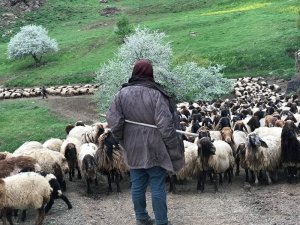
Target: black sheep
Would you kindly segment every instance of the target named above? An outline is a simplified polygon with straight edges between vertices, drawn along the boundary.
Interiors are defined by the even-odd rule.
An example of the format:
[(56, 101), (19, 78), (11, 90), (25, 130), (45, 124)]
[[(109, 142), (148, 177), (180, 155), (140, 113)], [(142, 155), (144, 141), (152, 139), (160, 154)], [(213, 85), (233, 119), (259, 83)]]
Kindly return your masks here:
[(282, 162), (283, 166), (287, 168), (288, 177), (288, 181), (291, 183), (293, 179), (295, 179), (297, 175), (297, 166), (300, 162), (300, 142), (297, 138), (297, 128), (295, 124), (292, 120), (287, 120), (282, 130), (281, 137), (281, 142), (282, 154), (281, 152)]

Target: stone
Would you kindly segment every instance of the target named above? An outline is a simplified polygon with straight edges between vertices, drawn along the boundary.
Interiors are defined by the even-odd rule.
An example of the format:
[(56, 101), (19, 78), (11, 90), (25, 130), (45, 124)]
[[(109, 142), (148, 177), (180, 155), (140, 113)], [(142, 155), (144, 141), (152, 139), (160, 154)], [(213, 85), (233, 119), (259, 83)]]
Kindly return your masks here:
[(300, 75), (296, 76), (291, 80), (288, 83), (286, 92), (287, 94), (294, 93), (299, 93), (300, 91), (300, 80), (299, 76)]

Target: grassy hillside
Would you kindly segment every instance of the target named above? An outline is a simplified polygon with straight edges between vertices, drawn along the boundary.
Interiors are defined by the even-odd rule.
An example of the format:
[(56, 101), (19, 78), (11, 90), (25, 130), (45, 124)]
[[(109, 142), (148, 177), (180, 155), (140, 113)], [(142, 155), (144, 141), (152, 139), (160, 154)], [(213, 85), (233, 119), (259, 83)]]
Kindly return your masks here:
[[(8, 61), (5, 54), (9, 38), (0, 38), (0, 83), (9, 86), (26, 86), (93, 82), (94, 74), (105, 62), (112, 58), (119, 44), (114, 31), (115, 24), (121, 16), (125, 15), (134, 26), (140, 25), (166, 32), (174, 50), (174, 64), (192, 60), (204, 65), (210, 62), (227, 65), (225, 75), (229, 77), (250, 76), (263, 76), (274, 75), (289, 78), (294, 72), (293, 52), (300, 48), (300, 32), (297, 28), (297, 15), (300, 8), (297, 0), (282, 1), (278, 0), (244, 0), (240, 1), (230, 0), (221, 1), (213, 0), (135, 0), (109, 1), (109, 4), (99, 4), (99, 0), (48, 0), (39, 10), (29, 13), (18, 19), (16, 24), (8, 28), (13, 30), (13, 35), (17, 32), (20, 26), (31, 24), (44, 25), (49, 31), (49, 36), (58, 40), (60, 52), (45, 57), (46, 64), (35, 69), (34, 60), (30, 57), (15, 61)], [(109, 6), (114, 6), (121, 10), (119, 14), (106, 17), (100, 15), (103, 9)], [(194, 31), (196, 36), (189, 35)]]
[(65, 127), (68, 122), (75, 122), (73, 121), (65, 121), (58, 118), (50, 113), (49, 110), (42, 105), (41, 101), (37, 100), (14, 100), (12, 101), (1, 101), (0, 106), (0, 151), (7, 151), (11, 152), (13, 151), (26, 141), (38, 141), (42, 142), (46, 141), (49, 137), (60, 138), (65, 138)]

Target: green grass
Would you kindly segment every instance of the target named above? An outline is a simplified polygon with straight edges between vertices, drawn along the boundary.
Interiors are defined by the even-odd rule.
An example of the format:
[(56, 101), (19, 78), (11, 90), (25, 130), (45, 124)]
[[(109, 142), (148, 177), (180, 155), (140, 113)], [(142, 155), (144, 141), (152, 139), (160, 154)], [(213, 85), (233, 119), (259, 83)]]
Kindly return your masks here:
[[(41, 101), (36, 99), (34, 100), (22, 100), (4, 101), (0, 102), (0, 151), (7, 151), (12, 152), (16, 149), (22, 144), (27, 141), (38, 141), (43, 142), (52, 137), (57, 138), (65, 138), (65, 127), (68, 121), (58, 118), (50, 113), (48, 109), (44, 107)], [(68, 122), (74, 122), (73, 120)]]
[[(100, 15), (101, 10), (108, 5), (92, 0), (48, 0), (39, 11), (31, 12), (19, 19), (15, 25), (9, 28), (16, 34), (20, 26), (33, 23), (48, 28), (50, 37), (58, 41), (60, 49), (58, 53), (44, 57), (45, 65), (35, 68), (33, 59), (29, 57), (14, 61), (8, 61), (5, 54), (9, 38), (0, 38), (0, 81), (7, 86), (32, 86), (65, 84), (86, 83), (94, 81), (95, 71), (99, 70), (102, 64), (111, 59), (119, 46), (118, 38), (113, 32), (116, 22), (124, 14), (134, 26), (140, 25), (165, 32), (172, 45), (174, 52), (173, 64), (193, 60), (203, 65), (210, 63), (226, 65), (225, 76), (230, 77), (275, 75), (288, 79), (294, 74), (294, 60), (292, 55), (294, 51), (300, 48), (300, 31), (297, 27), (298, 12), (300, 8), (297, 0), (284, 1), (276, 0), (244, 0), (240, 1), (228, 0), (221, 1), (213, 0), (133, 0), (111, 1), (109, 6), (114, 6), (121, 9), (121, 15), (106, 17)], [(189, 32), (196, 32), (196, 36), (191, 36)]]

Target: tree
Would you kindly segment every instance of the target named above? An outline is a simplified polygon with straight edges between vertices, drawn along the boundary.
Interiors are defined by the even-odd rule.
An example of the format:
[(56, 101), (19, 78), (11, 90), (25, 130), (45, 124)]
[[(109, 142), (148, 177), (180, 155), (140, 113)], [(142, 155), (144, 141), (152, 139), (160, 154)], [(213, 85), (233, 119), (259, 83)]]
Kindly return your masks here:
[(199, 67), (196, 63), (188, 62), (182, 65), (178, 65), (174, 68), (171, 67), (172, 51), (170, 43), (166, 42), (164, 33), (150, 30), (146, 28), (142, 29), (138, 27), (133, 34), (124, 39), (124, 44), (119, 48), (115, 58), (109, 61), (101, 67), (96, 76), (96, 80), (101, 86), (96, 94), (97, 99), (100, 99), (100, 111), (105, 113), (114, 95), (116, 94), (122, 83), (127, 82), (131, 74), (134, 63), (140, 59), (149, 59), (153, 64), (155, 80), (165, 87), (170, 94), (176, 96), (177, 101), (211, 100), (231, 91), (233, 87), (233, 81), (225, 78), (224, 79), (221, 71), (224, 66), (219, 65), (206, 67)]
[(36, 65), (41, 63), (42, 56), (48, 53), (53, 52), (58, 52), (58, 45), (56, 41), (48, 36), (48, 31), (41, 26), (29, 25), (27, 26), (21, 27), (21, 31), (11, 38), (9, 43), (7, 52), (8, 58), (13, 60), (24, 57), (30, 54), (34, 58)]

